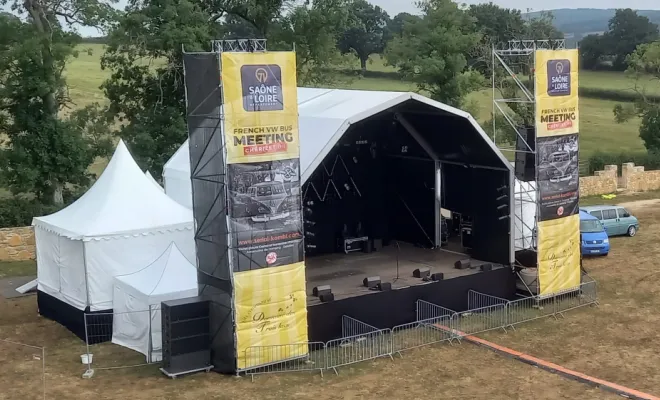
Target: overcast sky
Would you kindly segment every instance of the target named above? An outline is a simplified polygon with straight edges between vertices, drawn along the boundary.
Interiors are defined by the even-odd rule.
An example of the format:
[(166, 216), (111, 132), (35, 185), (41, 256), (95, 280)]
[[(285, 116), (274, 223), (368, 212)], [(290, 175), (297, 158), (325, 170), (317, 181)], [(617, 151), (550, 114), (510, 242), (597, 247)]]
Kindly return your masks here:
[[(493, 0), (493, 3), (497, 4), (503, 7), (519, 9), (525, 12), (527, 8), (531, 8), (535, 11), (565, 8), (597, 8), (601, 9), (614, 8), (653, 9), (660, 9), (660, 0), (532, 0)], [(381, 6), (392, 16), (402, 12), (416, 13), (415, 0), (369, 0), (374, 4)], [(474, 4), (488, 2), (481, 0), (465, 0), (460, 3)]]

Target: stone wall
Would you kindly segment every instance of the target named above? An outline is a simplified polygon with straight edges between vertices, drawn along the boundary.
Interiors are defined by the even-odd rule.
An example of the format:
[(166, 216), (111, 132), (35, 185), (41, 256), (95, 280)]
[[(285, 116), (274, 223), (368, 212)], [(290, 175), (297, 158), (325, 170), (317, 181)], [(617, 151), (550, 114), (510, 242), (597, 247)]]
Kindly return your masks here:
[(616, 165), (606, 165), (603, 171), (595, 171), (594, 176), (584, 177), (580, 177), (580, 196), (591, 196), (614, 193), (617, 191), (618, 183), (617, 172), (618, 174), (618, 169)]
[(626, 191), (635, 192), (651, 191), (660, 189), (660, 171), (656, 170), (652, 171), (645, 171), (643, 166), (635, 166), (634, 163), (627, 163), (623, 165), (622, 176), (623, 185)]
[(35, 259), (35, 239), (32, 227), (17, 227), (13, 228), (8, 228), (0, 229), (0, 261), (22, 261)]

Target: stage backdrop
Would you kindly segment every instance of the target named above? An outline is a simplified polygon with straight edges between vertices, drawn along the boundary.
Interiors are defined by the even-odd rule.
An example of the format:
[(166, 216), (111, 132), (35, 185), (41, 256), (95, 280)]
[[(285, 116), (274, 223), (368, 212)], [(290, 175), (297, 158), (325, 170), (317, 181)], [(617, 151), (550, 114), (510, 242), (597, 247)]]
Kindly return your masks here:
[[(304, 355), (273, 351), (273, 346), (307, 342), (307, 319), (302, 238), (302, 216), (300, 192), (300, 177), (296, 66), (295, 52), (258, 52), (252, 53), (223, 53), (221, 60), (224, 105), (224, 132), (227, 155), (227, 175), (229, 208), (228, 221), (231, 243), (231, 261), (235, 291), (237, 366), (239, 370)], [(249, 350), (246, 357), (246, 350), (254, 346), (266, 346)]]
[(535, 59), (536, 89), (536, 117), (538, 184), (538, 261), (540, 294), (545, 295), (576, 287), (580, 285), (580, 244), (578, 200), (579, 196), (578, 142), (579, 124), (578, 91), (578, 50), (537, 50)]

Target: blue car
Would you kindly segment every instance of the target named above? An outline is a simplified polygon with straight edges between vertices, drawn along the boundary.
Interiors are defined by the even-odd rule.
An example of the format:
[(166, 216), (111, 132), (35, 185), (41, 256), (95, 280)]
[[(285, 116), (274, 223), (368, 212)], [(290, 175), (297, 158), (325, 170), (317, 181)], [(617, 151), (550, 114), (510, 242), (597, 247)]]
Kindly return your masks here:
[(581, 252), (583, 256), (594, 255), (600, 255), (605, 256), (609, 253), (610, 247), (608, 236), (600, 220), (587, 212), (581, 210), (579, 214), (580, 220), (581, 248)]

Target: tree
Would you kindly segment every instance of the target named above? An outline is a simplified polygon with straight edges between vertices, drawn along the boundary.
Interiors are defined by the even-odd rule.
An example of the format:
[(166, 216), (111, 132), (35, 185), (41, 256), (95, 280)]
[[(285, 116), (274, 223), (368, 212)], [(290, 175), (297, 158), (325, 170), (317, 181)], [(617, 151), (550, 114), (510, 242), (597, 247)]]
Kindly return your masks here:
[[(8, 138), (0, 154), (2, 178), (14, 195), (31, 194), (44, 204), (63, 204), (66, 190), (72, 186), (88, 184), (90, 176), (87, 169), (97, 156), (106, 154), (109, 149), (105, 120), (94, 106), (65, 115), (62, 111), (70, 105), (64, 72), (67, 61), (76, 56), (75, 46), (81, 39), (72, 29), (77, 25), (104, 27), (111, 21), (114, 12), (110, 5), (93, 0), (26, 0), (9, 4), (19, 17), (6, 14), (0, 16), (0, 129)], [(0, 0), (0, 5), (6, 5), (7, 1)]]
[(537, 16), (527, 20), (526, 25), (525, 39), (534, 40), (541, 40), (560, 39), (564, 38), (564, 34), (554, 26), (554, 15), (550, 12), (543, 11)]
[(603, 37), (598, 35), (587, 35), (580, 43), (580, 47), (581, 67), (588, 70), (596, 69), (600, 64), (603, 56), (607, 51), (606, 43)]
[(108, 113), (123, 122), (118, 133), (127, 143), (140, 166), (149, 169), (155, 177), (159, 177), (164, 163), (187, 138), (185, 94), (182, 61), (182, 46), (187, 51), (210, 51), (210, 40), (238, 38), (240, 34), (255, 38), (267, 38), (269, 50), (292, 50), (295, 45), (298, 58), (298, 76), (300, 82), (312, 82), (332, 79), (331, 75), (323, 72), (339, 53), (336, 47), (339, 22), (346, 18), (342, 0), (318, 0), (309, 5), (299, 4), (292, 0), (131, 0), (126, 11), (108, 37), (108, 44), (101, 66), (112, 74), (102, 87), (110, 103)]
[(375, 6), (365, 0), (351, 0), (348, 8), (351, 21), (348, 26), (342, 33), (339, 40), (339, 48), (344, 54), (349, 52), (354, 51), (360, 61), (362, 72), (366, 71), (367, 67), (367, 62), (371, 54), (382, 53), (385, 47), (387, 37), (386, 33), (389, 17), (387, 13), (378, 6)]
[(626, 58), (641, 44), (653, 42), (658, 39), (658, 26), (650, 22), (647, 17), (638, 15), (637, 12), (631, 9), (617, 9), (615, 15), (609, 22), (609, 27), (608, 31), (605, 35), (605, 42), (610, 54), (614, 56), (613, 67), (617, 70), (625, 70), (627, 67)]
[(615, 122), (622, 123), (627, 121), (631, 118), (637, 116), (641, 117), (639, 135), (648, 151), (653, 152), (660, 152), (660, 105), (651, 100), (645, 91), (646, 85), (650, 76), (657, 80), (660, 79), (660, 42), (655, 42), (641, 45), (628, 57), (627, 61), (629, 66), (626, 72), (631, 78), (635, 82), (634, 89), (638, 96), (638, 100), (632, 105), (618, 105), (614, 108)]
[(421, 18), (419, 16), (411, 14), (404, 12), (398, 14), (388, 21), (386, 33), (386, 44), (390, 40), (395, 37), (401, 37), (403, 33), (404, 25), (408, 23), (412, 23), (417, 21)]
[(458, 107), (463, 104), (465, 95), (483, 84), (483, 77), (477, 72), (468, 69), (467, 55), (479, 42), (482, 36), (476, 32), (475, 20), (450, 0), (426, 0), (420, 3), (423, 14), (421, 19), (405, 24), (401, 37), (395, 38), (389, 43), (386, 53), (388, 63), (398, 68), (405, 77), (415, 82), (420, 90), (427, 91), (433, 99)]

